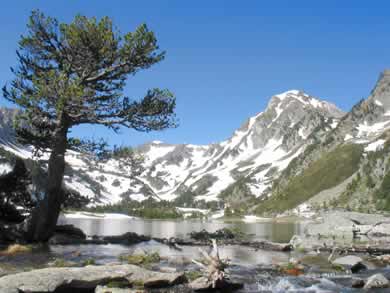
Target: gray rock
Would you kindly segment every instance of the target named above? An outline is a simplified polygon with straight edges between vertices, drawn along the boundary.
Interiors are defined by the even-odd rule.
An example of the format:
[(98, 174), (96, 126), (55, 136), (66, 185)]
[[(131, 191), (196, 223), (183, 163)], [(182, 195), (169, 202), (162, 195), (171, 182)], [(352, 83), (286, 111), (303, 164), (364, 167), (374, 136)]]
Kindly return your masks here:
[(367, 268), (363, 263), (363, 261), (360, 257), (352, 255), (347, 255), (349, 256), (346, 256), (335, 259), (335, 260), (331, 262), (336, 265), (340, 265), (352, 271), (352, 273), (356, 273)]
[(384, 288), (388, 288), (390, 287), (390, 283), (388, 279), (381, 274), (375, 274), (368, 278), (364, 287), (364, 289)]
[(298, 248), (298, 247), (302, 246), (303, 242), (302, 238), (298, 235), (294, 235), (291, 239), (289, 243), (294, 249)]
[(103, 266), (90, 266), (79, 268), (49, 268), (37, 270), (5, 276), (0, 278), (0, 292), (5, 293), (32, 292), (54, 292), (58, 287), (63, 290), (90, 289), (94, 289), (99, 285), (106, 284), (107, 282), (120, 280), (127, 281), (130, 285), (134, 283), (143, 283), (145, 288), (159, 288), (171, 286), (187, 282), (183, 273), (165, 273), (150, 271), (134, 265), (117, 265), (111, 266), (105, 265)]
[(49, 240), (49, 244), (56, 245), (81, 244), (85, 242), (86, 242), (86, 238), (87, 238), (84, 232), (80, 229), (72, 225), (60, 225), (58, 226), (57, 226), (54, 234)]
[(190, 283), (190, 288), (197, 292), (198, 291), (207, 291), (213, 289), (217, 289), (221, 291), (222, 292), (229, 292), (237, 290), (243, 288), (243, 284), (239, 283), (231, 282), (227, 280), (222, 281), (216, 283), (216, 287), (212, 289), (212, 282), (206, 277), (201, 277), (196, 279)]
[(132, 254), (135, 255), (147, 255), (147, 252), (143, 249), (139, 247), (135, 249)]
[(184, 266), (190, 264), (192, 262), (191, 259), (188, 258), (184, 256), (179, 256), (175, 257), (169, 257), (168, 259), (168, 263), (171, 265), (180, 266)]
[(365, 284), (365, 281), (362, 279), (353, 279), (352, 282), (351, 287), (354, 288), (363, 288)]
[(167, 273), (176, 273), (177, 271), (178, 270), (174, 267), (160, 267), (160, 269), (158, 269), (162, 272)]
[(95, 293), (108, 293), (106, 292), (113, 293), (131, 293), (136, 292), (136, 290), (127, 288), (113, 288), (105, 286), (97, 286), (95, 290)]
[(149, 241), (151, 238), (147, 236), (141, 235), (132, 232), (128, 232), (126, 233), (121, 235), (115, 236), (106, 236), (101, 240), (108, 242), (108, 243), (119, 244), (128, 245), (135, 244), (146, 241)]

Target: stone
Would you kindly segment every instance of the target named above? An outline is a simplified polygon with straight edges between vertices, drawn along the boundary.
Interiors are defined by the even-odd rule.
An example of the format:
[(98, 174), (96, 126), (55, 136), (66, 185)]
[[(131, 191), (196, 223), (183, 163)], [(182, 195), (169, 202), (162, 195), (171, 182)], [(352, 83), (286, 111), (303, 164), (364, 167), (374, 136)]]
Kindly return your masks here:
[(293, 247), (292, 248), (296, 249), (302, 246), (303, 242), (302, 238), (299, 236), (298, 235), (294, 235), (290, 240), (289, 244)]
[(162, 272), (169, 273), (173, 273), (177, 272), (177, 269), (174, 267), (167, 267), (163, 266), (165, 267), (160, 267), (159, 271), (160, 270)]
[(352, 279), (352, 282), (351, 287), (354, 288), (363, 288), (365, 284), (365, 281), (362, 279)]
[(132, 254), (135, 255), (142, 255), (146, 256), (147, 254), (147, 252), (143, 249), (139, 247), (135, 249)]
[[(95, 288), (95, 293), (144, 293), (149, 293), (152, 292), (148, 289), (144, 290), (137, 288), (116, 288), (105, 286), (99, 286)], [(158, 292), (165, 293), (193, 293), (192, 289), (185, 285), (178, 285), (174, 287), (169, 289), (163, 290), (158, 290)], [(151, 291), (154, 292), (156, 291)]]
[(56, 245), (81, 244), (82, 244), (86, 242), (86, 238), (87, 238), (84, 232), (80, 229), (72, 225), (60, 225), (56, 227), (54, 234), (49, 240), (49, 244)]
[(346, 268), (351, 270), (352, 273), (357, 273), (363, 270), (365, 270), (368, 268), (363, 264), (363, 260), (360, 257), (352, 255), (348, 255), (348, 256), (341, 257), (334, 260), (332, 263), (336, 265), (340, 265)]
[(173, 257), (169, 257), (168, 259), (168, 263), (171, 265), (178, 266), (183, 266), (188, 265), (192, 263), (191, 259), (188, 258), (184, 256), (177, 256)]
[(97, 286), (95, 290), (95, 293), (130, 293), (137, 292), (136, 290), (127, 288), (115, 288), (104, 286)]
[(141, 284), (146, 288), (162, 288), (185, 283), (188, 281), (183, 273), (165, 273), (150, 271), (134, 265), (103, 265), (101, 266), (90, 266), (78, 268), (49, 268), (14, 274), (5, 276), (0, 278), (0, 293), (7, 293), (30, 292), (54, 292), (56, 289), (67, 290), (66, 292), (70, 292), (73, 290), (93, 290), (99, 285), (103, 285), (113, 281), (124, 281), (128, 283), (129, 287), (133, 284)]
[(151, 238), (147, 236), (141, 235), (132, 232), (128, 232), (126, 233), (121, 235), (115, 236), (106, 236), (101, 240), (108, 242), (108, 243), (117, 244), (128, 245), (140, 243), (142, 242), (151, 240)]
[(192, 288), (195, 292), (204, 291), (208, 291), (213, 289), (218, 290), (220, 290), (220, 292), (229, 292), (241, 289), (243, 288), (243, 284), (239, 283), (232, 282), (225, 280), (222, 282), (217, 282), (215, 288), (212, 287), (212, 282), (206, 277), (201, 277), (196, 279), (190, 283), (190, 288)]
[(390, 287), (390, 283), (388, 279), (381, 274), (380, 273), (378, 274), (372, 275), (372, 276), (368, 278), (365, 285), (364, 284), (364, 289), (384, 288), (388, 288)]
[(388, 254), (384, 255), (381, 255), (376, 257), (376, 261), (377, 260), (382, 263), (387, 265), (390, 264), (390, 255)]

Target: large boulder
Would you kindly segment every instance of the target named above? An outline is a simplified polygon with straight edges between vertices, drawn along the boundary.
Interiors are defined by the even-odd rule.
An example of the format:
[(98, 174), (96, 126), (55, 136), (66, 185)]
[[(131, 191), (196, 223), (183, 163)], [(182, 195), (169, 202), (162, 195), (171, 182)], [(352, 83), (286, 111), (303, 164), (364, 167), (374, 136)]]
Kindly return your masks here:
[(115, 236), (107, 236), (103, 237), (103, 241), (105, 241), (109, 243), (116, 244), (130, 245), (135, 244), (142, 242), (151, 240), (151, 238), (147, 236), (141, 235), (132, 232), (128, 232), (126, 233), (121, 235)]
[(129, 287), (136, 284), (141, 285), (146, 288), (162, 288), (188, 282), (183, 273), (165, 273), (150, 271), (134, 265), (104, 265), (102, 266), (90, 266), (79, 268), (49, 268), (14, 274), (5, 276), (0, 278), (0, 293), (36, 292), (44, 293), (47, 292), (55, 292), (55, 290), (62, 290), (62, 292), (72, 292), (72, 290), (93, 290), (99, 285), (104, 285), (114, 281), (119, 281), (127, 283)]
[(379, 273), (379, 274), (372, 275), (372, 276), (368, 278), (365, 285), (364, 284), (364, 289), (384, 288), (388, 288), (390, 287), (390, 283), (389, 281), (386, 277)]
[(352, 255), (348, 255), (348, 256), (341, 257), (334, 260), (332, 263), (335, 265), (343, 266), (345, 268), (351, 270), (352, 273), (358, 273), (359, 271), (367, 269), (367, 267), (363, 264), (363, 260), (360, 257)]
[(60, 244), (58, 245), (77, 244), (81, 244), (86, 242), (86, 236), (84, 232), (80, 229), (72, 225), (60, 225), (56, 227), (54, 235), (49, 239), (49, 244), (54, 244), (52, 245)]

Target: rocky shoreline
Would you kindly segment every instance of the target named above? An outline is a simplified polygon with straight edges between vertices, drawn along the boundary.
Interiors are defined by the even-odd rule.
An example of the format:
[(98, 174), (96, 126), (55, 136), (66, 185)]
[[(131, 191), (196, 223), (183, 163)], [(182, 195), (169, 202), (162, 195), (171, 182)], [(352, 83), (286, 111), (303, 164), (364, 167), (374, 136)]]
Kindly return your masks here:
[[(313, 289), (314, 292), (325, 289), (331, 292), (338, 292), (343, 289), (353, 290), (377, 288), (390, 288), (390, 243), (387, 236), (387, 217), (383, 215), (370, 215), (354, 213), (336, 212), (325, 213), (305, 224), (303, 233), (293, 237), (289, 243), (275, 243), (268, 241), (254, 240), (248, 235), (224, 228), (213, 232), (204, 230), (191, 232), (188, 238), (155, 238), (130, 232), (115, 236), (87, 237), (81, 230), (70, 225), (58, 226), (55, 235), (50, 239), (49, 247), (67, 247), (84, 249), (83, 252), (74, 250), (71, 259), (57, 260), (37, 268), (25, 268), (26, 272), (15, 270), (0, 269), (0, 292), (93, 292), (103, 293), (158, 292), (181, 292), (214, 291), (205, 270), (195, 264), (201, 260), (192, 257), (188, 250), (195, 251), (199, 248), (206, 251), (212, 246), (212, 239), (216, 239), (218, 246), (225, 250), (231, 247), (241, 247), (245, 250), (251, 250), (254, 255), (282, 255), (284, 259), (249, 266), (228, 261), (223, 276), (228, 279), (229, 290), (237, 289), (241, 292), (304, 290)], [(90, 250), (100, 247), (103, 252), (107, 245), (121, 247), (126, 253), (114, 262), (104, 263), (87, 258)], [(0, 259), (12, 261), (14, 253), (20, 257), (33, 255), (35, 250), (14, 250), (8, 247), (8, 255), (0, 253)], [(146, 248), (150, 245), (161, 246), (162, 255), (153, 253)], [(381, 227), (382, 234), (364, 233), (371, 229), (367, 226)], [(168, 258), (163, 251), (171, 251)], [(373, 237), (370, 242), (366, 242), (366, 237)], [(360, 234), (353, 232), (360, 229)]]

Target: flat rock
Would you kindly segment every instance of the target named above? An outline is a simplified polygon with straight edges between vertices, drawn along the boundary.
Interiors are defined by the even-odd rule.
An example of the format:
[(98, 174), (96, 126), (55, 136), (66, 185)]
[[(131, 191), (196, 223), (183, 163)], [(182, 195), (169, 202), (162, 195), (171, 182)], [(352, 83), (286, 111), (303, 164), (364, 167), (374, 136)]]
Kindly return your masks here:
[[(148, 289), (144, 290), (137, 288), (115, 288), (104, 286), (99, 286), (95, 288), (95, 293), (150, 293), (155, 291), (151, 291)], [(163, 293), (193, 293), (192, 289), (185, 285), (179, 285), (171, 288), (159, 289), (158, 292)]]
[(97, 286), (95, 290), (95, 293), (129, 293), (138, 292), (134, 289), (124, 288), (113, 288), (105, 286)]
[(340, 265), (348, 269), (349, 269), (354, 273), (356, 273), (362, 270), (364, 270), (368, 268), (363, 264), (363, 260), (360, 257), (352, 255), (348, 255), (348, 256), (341, 257), (334, 260), (332, 263), (336, 265)]
[(364, 289), (384, 288), (388, 288), (390, 287), (390, 283), (388, 279), (384, 276), (381, 274), (375, 274), (368, 278), (365, 285), (364, 284)]
[(0, 278), (0, 293), (7, 293), (32, 292), (54, 292), (56, 289), (69, 290), (69, 292), (74, 289), (94, 289), (99, 285), (104, 285), (111, 281), (116, 281), (120, 280), (127, 281), (130, 285), (134, 283), (139, 284), (143, 284), (145, 288), (161, 288), (184, 283), (187, 281), (183, 273), (165, 273), (150, 271), (134, 265), (104, 265), (102, 266), (90, 266), (79, 268), (48, 268), (9, 275)]

